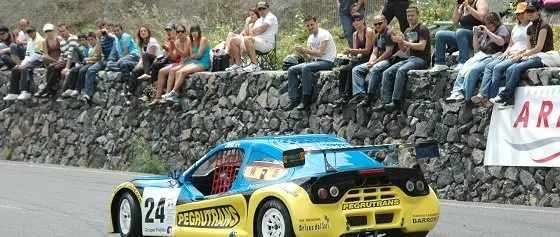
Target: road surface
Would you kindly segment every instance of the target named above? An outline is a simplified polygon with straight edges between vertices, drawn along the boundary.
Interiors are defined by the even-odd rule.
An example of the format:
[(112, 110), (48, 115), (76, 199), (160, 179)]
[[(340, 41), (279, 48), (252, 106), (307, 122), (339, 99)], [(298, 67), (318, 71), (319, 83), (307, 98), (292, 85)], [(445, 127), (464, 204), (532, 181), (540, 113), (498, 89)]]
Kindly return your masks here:
[[(91, 237), (106, 236), (117, 237), (118, 235), (108, 233), (108, 205), (111, 192), (116, 185), (131, 178), (141, 176), (141, 174), (118, 172), (111, 171), (4, 161), (0, 161), (0, 236), (7, 237), (53, 237), (70, 236)], [(441, 215), (438, 225), (428, 236), (435, 237), (471, 237), (475, 236), (494, 237), (555, 236), (560, 236), (560, 209), (505, 205), (460, 202), (441, 200)]]

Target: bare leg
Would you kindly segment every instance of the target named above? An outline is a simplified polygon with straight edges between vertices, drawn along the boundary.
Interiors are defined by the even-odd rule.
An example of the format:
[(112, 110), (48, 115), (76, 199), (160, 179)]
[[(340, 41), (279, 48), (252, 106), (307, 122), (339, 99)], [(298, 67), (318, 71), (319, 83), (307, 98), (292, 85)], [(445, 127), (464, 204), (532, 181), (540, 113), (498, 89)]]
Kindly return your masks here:
[(165, 85), (167, 77), (167, 75), (169, 72), (169, 71), (173, 66), (174, 65), (169, 65), (161, 69), (160, 70), (158, 76), (157, 89), (156, 93), (155, 100), (157, 100), (161, 99), (162, 91)]
[(246, 48), (247, 51), (251, 61), (251, 63), (256, 64), (257, 64), (255, 46), (255, 41), (254, 37), (250, 36), (245, 36), (244, 39), (246, 40), (244, 40)]
[(170, 69), (167, 81), (167, 86), (166, 93), (171, 91), (173, 88), (175, 82), (175, 78), (177, 71), (178, 71), (185, 66), (184, 65), (178, 64)]
[(234, 37), (236, 38), (232, 38), (230, 42), (230, 55), (233, 60), (233, 64), (240, 65), (241, 65), (241, 56), (240, 47), (241, 39), (238, 37)]
[(204, 69), (203, 65), (199, 64), (189, 64), (182, 69), (178, 72), (175, 85), (173, 89), (173, 91), (178, 93), (180, 90), (182, 86), (184, 79), (191, 74), (198, 72), (204, 71)]

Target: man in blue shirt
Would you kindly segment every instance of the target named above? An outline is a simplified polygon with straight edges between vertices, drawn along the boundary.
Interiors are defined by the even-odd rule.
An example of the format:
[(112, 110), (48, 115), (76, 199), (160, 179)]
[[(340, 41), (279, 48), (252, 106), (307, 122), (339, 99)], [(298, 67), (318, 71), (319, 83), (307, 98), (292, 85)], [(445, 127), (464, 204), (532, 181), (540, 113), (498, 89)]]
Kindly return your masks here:
[(95, 83), (95, 78), (98, 72), (102, 70), (110, 63), (116, 61), (116, 54), (117, 54), (115, 45), (116, 43), (116, 38), (113, 34), (109, 33), (108, 27), (108, 23), (100, 23), (98, 27), (99, 29), (96, 34), (97, 40), (95, 47), (96, 56), (101, 60), (92, 65), (87, 69), (86, 76), (84, 84), (84, 93), (81, 99), (85, 101), (89, 104), (94, 95)]
[[(140, 57), (140, 53), (137, 46), (132, 37), (128, 34), (123, 32), (123, 29), (121, 25), (118, 24), (113, 27), (113, 32), (117, 39), (116, 45), (116, 49), (118, 56), (118, 61), (114, 62), (108, 62), (107, 69), (111, 71), (121, 71), (121, 81), (124, 82), (128, 81), (132, 71), (138, 62)], [(124, 83), (123, 88), (122, 96), (131, 95), (131, 93), (127, 87)]]

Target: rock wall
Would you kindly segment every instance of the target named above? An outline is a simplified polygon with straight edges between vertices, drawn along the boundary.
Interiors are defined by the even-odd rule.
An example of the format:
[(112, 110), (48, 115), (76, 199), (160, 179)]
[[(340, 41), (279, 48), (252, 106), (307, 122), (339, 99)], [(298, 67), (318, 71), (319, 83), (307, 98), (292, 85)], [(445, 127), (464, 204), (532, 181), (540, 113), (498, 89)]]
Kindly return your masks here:
[[(441, 99), (449, 94), (455, 74), (448, 72), (431, 75), (424, 71), (411, 71), (406, 89), (406, 102), (403, 111), (390, 113), (371, 112), (371, 108), (356, 108), (352, 106), (332, 108), (332, 102), (338, 98), (336, 74), (332, 72), (317, 73), (313, 105), (310, 111), (296, 111), (285, 112), (279, 109), (287, 104), (286, 72), (230, 73), (198, 73), (187, 79), (181, 93), (183, 99), (180, 103), (148, 106), (137, 100), (128, 106), (119, 94), (122, 87), (118, 73), (100, 72), (93, 106), (89, 106), (78, 100), (37, 100), (9, 102), (0, 101), (0, 124), (4, 136), (0, 137), (1, 150), (0, 159), (122, 170), (131, 168), (136, 147), (131, 141), (140, 138), (147, 140), (152, 150), (164, 158), (168, 168), (190, 164), (216, 144), (238, 138), (278, 134), (330, 133), (343, 137), (355, 144), (374, 144), (430, 138), (438, 139), (443, 156), (421, 162), (428, 180), (440, 198), (482, 202), (510, 203), (526, 205), (560, 207), (560, 168), (502, 167), (482, 166), (491, 110), (458, 103), (448, 104)], [(560, 85), (559, 69), (530, 70), (522, 81), (522, 85)], [(7, 92), (9, 74), (3, 71), (0, 75), (0, 93), (3, 97)], [(44, 76), (44, 70), (36, 70), (34, 80), (38, 85)]]

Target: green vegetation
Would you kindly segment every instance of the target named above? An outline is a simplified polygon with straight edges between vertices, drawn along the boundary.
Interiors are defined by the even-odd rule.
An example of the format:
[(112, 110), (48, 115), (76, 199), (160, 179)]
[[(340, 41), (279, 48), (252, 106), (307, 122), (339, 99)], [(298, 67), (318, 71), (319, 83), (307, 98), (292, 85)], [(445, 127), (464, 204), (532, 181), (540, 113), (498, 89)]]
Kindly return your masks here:
[(5, 157), (6, 160), (10, 160), (12, 159), (13, 151), (9, 148), (5, 148), (2, 153), (2, 156)]
[(132, 151), (132, 159), (130, 168), (132, 172), (136, 172), (156, 174), (160, 174), (162, 175), (168, 173), (163, 160), (160, 156), (153, 151), (148, 141), (141, 138), (135, 138), (130, 140), (130, 147), (129, 147)]

